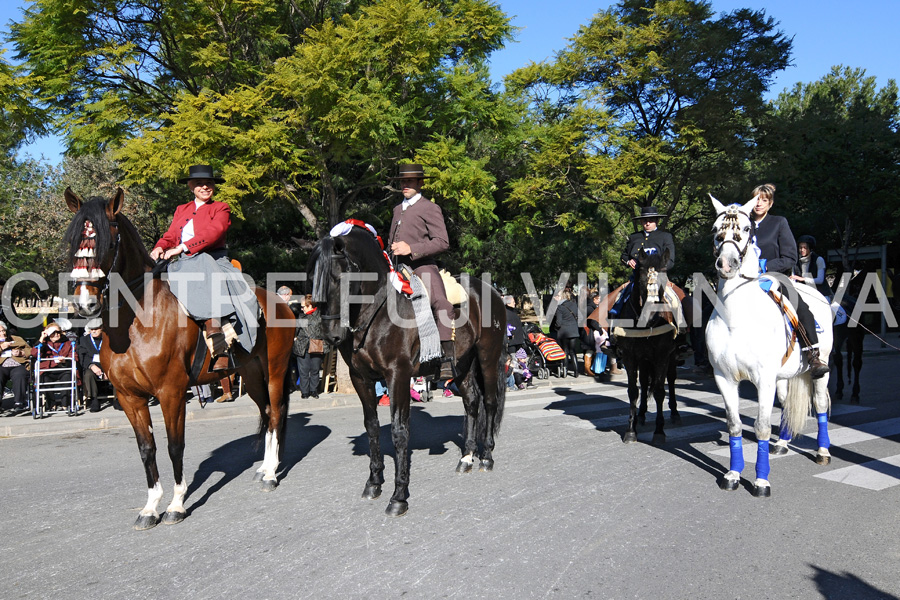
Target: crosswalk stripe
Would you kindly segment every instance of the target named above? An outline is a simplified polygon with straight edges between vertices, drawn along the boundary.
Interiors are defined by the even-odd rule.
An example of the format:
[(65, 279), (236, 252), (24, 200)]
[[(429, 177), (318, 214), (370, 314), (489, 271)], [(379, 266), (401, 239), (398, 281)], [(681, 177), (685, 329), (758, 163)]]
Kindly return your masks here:
[(851, 485), (875, 491), (880, 491), (900, 484), (900, 455), (893, 456), (867, 462), (815, 475), (815, 477), (827, 480)]

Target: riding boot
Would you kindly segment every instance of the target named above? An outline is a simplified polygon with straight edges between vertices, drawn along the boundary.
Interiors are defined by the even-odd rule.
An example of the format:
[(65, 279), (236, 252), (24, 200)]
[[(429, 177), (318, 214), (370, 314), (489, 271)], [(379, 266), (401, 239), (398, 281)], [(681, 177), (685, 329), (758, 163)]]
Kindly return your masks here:
[(210, 318), (205, 323), (205, 337), (211, 356), (218, 356), (224, 354), (227, 349), (227, 345), (225, 335), (222, 329), (222, 324), (220, 319), (216, 318)]
[(807, 357), (809, 364), (811, 376), (814, 379), (818, 379), (823, 377), (830, 372), (829, 366), (821, 360), (819, 350), (818, 348), (810, 348), (807, 352)]
[(455, 355), (454, 340), (441, 340), (441, 347), (442, 352), (441, 365), (440, 379), (445, 380), (455, 378)]

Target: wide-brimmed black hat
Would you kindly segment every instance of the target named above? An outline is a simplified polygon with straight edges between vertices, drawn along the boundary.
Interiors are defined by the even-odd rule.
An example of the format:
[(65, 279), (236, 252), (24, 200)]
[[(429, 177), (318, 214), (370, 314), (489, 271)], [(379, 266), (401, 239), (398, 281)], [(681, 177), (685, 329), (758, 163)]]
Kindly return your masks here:
[(215, 176), (211, 166), (207, 165), (194, 165), (189, 167), (189, 172), (188, 176), (177, 180), (178, 183), (186, 183), (191, 179), (210, 179), (217, 183), (224, 183), (224, 178)]
[(669, 215), (659, 213), (656, 207), (652, 206), (647, 207), (641, 207), (641, 213), (639, 216), (633, 217), (633, 220), (639, 220), (644, 219), (665, 217)]
[(395, 177), (391, 177), (392, 180), (398, 180), (408, 178), (426, 179), (429, 177), (425, 175), (423, 167), (421, 164), (412, 163), (408, 164), (399, 165), (398, 170), (398, 175)]

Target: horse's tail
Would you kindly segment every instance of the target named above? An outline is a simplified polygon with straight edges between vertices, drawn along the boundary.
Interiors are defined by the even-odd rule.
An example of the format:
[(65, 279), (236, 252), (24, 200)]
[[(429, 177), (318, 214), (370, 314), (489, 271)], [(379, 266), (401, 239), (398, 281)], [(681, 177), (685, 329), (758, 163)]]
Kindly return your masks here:
[[(490, 434), (492, 438), (498, 434), (502, 420), (505, 405), (506, 387), (506, 378), (498, 375), (496, 394), (496, 408), (492, 421), (487, 418), (485, 398), (485, 390), (483, 386), (483, 367), (479, 361), (473, 361), (473, 367), (477, 367), (478, 371), (474, 375), (479, 384), (472, 386), (477, 396), (474, 400), (478, 407), (478, 415), (476, 421), (476, 439), (483, 440), (487, 438), (489, 422), (491, 429)], [(498, 367), (498, 373), (502, 375), (505, 365), (505, 352), (503, 352)]]
[(806, 371), (801, 374), (789, 379), (787, 383), (787, 393), (784, 401), (782, 422), (787, 428), (793, 439), (801, 433), (810, 409), (813, 397), (813, 389), (810, 371)]

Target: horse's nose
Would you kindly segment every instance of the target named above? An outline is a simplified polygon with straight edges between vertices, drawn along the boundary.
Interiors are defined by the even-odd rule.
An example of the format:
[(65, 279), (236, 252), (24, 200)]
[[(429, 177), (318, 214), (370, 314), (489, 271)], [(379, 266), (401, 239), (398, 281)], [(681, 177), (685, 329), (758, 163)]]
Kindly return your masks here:
[(721, 272), (725, 273), (729, 273), (731, 269), (730, 262), (723, 257), (719, 257), (716, 261), (716, 268)]

